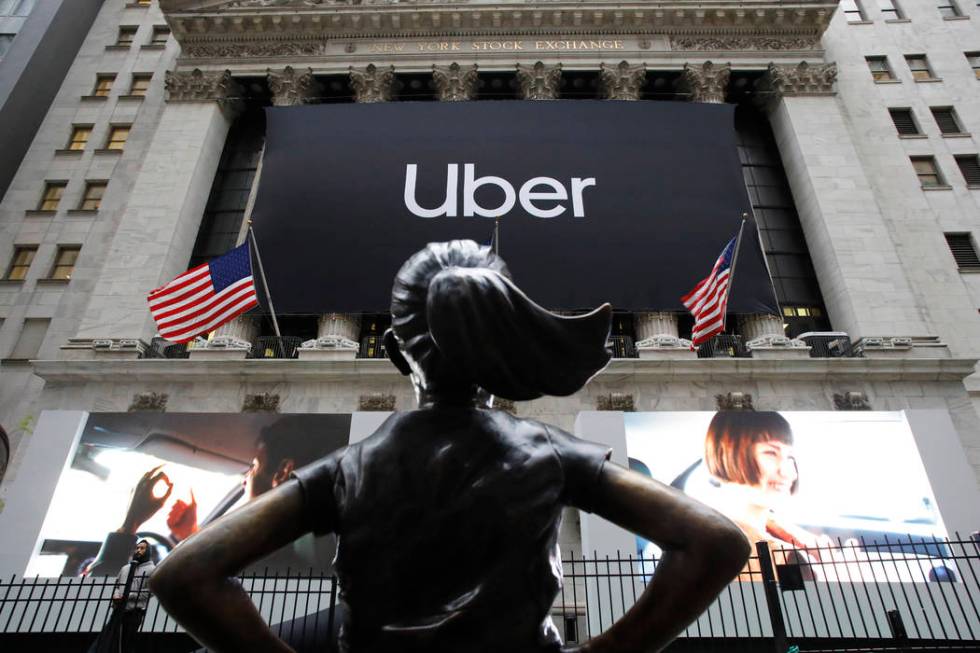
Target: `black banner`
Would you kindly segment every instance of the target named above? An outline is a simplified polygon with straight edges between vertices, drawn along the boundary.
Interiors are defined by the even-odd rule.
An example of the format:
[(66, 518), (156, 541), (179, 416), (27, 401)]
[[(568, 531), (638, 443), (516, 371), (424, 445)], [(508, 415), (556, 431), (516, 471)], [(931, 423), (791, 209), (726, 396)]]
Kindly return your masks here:
[[(499, 249), (520, 287), (541, 305), (555, 309), (588, 309), (608, 300), (619, 310), (683, 310), (679, 298), (706, 276), (727, 242), (737, 233), (741, 215), (749, 206), (736, 152), (732, 105), (659, 102), (569, 101), (534, 102), (490, 101), (445, 103), (415, 102), (325, 105), (268, 109), (265, 157), (254, 215), (256, 235), (276, 310), (283, 313), (380, 312), (388, 309), (393, 276), (406, 258), (429, 242), (465, 238), (488, 244), (499, 216)], [(775, 312), (776, 303), (754, 229), (746, 229), (729, 306), (731, 312)]]

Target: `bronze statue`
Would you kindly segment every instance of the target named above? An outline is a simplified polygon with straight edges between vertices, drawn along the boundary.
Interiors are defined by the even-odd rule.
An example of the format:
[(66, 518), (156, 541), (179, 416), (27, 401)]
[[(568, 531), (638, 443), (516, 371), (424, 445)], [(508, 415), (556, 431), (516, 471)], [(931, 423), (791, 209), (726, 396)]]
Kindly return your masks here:
[[(295, 472), (291, 480), (202, 530), (175, 549), (152, 577), (152, 588), (168, 612), (203, 644), (217, 652), (291, 651), (269, 629), (233, 577), (244, 566), (309, 532), (338, 534), (337, 570), (344, 607), (339, 650), (351, 653), (528, 653), (568, 651), (587, 653), (653, 651), (664, 646), (696, 618), (746, 563), (750, 547), (737, 526), (718, 513), (668, 487), (609, 462), (609, 450), (542, 423), (487, 409), (488, 394), (515, 400), (574, 393), (608, 363), (609, 304), (580, 317), (560, 317), (536, 305), (512, 283), (503, 260), (470, 240), (431, 244), (407, 261), (396, 277), (392, 295), (392, 328), (384, 335), (391, 361), (414, 383), (420, 408), (391, 415), (371, 437)], [(662, 546), (666, 551), (647, 588), (633, 608), (605, 632), (585, 644), (565, 649), (548, 615), (561, 583), (557, 544), (561, 510), (565, 504), (593, 512)]]

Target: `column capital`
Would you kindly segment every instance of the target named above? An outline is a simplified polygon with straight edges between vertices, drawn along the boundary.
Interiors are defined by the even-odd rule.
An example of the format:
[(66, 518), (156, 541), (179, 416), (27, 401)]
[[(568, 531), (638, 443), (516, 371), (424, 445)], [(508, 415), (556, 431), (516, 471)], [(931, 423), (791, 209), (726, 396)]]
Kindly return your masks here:
[(810, 64), (803, 60), (800, 64), (792, 65), (770, 63), (764, 76), (755, 83), (763, 103), (770, 104), (784, 97), (803, 96), (825, 96), (834, 95), (833, 85), (837, 77), (837, 63)]
[(454, 62), (448, 66), (441, 66), (433, 65), (433, 78), (438, 91), (438, 100), (443, 101), (465, 101), (475, 98), (478, 79), (477, 72), (478, 68), (476, 64), (464, 68)]
[(352, 65), (349, 70), (351, 84), (355, 93), (355, 102), (364, 103), (385, 102), (391, 100), (394, 77), (394, 67), (378, 68), (374, 64), (370, 64), (363, 69), (355, 69)]
[(717, 65), (709, 60), (700, 65), (685, 64), (678, 85), (680, 91), (690, 93), (690, 101), (706, 103), (724, 103), (731, 72), (731, 64)]
[(205, 72), (197, 68), (190, 71), (167, 71), (165, 85), (167, 93), (167, 101), (171, 103), (184, 103), (216, 101), (225, 112), (235, 112), (241, 108), (244, 89), (233, 77), (229, 70)]
[(546, 65), (540, 61), (532, 65), (517, 64), (517, 76), (523, 99), (528, 100), (550, 100), (558, 98), (561, 73), (561, 64)]
[(642, 89), (646, 82), (646, 64), (631, 65), (625, 60), (616, 65), (601, 63), (600, 72), (600, 88), (604, 99), (621, 100), (638, 100)]
[(311, 103), (321, 93), (321, 85), (316, 81), (311, 68), (299, 73), (290, 66), (286, 66), (281, 72), (274, 72), (270, 69), (267, 70), (267, 82), (272, 94), (272, 102), (274, 106), (294, 106)]

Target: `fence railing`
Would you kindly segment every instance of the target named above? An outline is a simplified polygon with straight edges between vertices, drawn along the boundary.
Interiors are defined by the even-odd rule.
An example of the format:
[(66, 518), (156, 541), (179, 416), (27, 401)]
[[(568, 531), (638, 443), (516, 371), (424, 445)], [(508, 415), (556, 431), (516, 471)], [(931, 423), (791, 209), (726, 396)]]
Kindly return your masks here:
[[(980, 554), (976, 540), (907, 538), (869, 542), (858, 540), (840, 541), (810, 548), (772, 549), (762, 542), (737, 580), (728, 585), (710, 607), (681, 634), (681, 640), (717, 640), (766, 652), (785, 653), (794, 645), (801, 651), (888, 650), (948, 650), (980, 647)], [(660, 561), (657, 556), (570, 556), (563, 560), (564, 582), (551, 612), (568, 642), (584, 642), (607, 628), (637, 601)], [(102, 629), (111, 615), (115, 578), (14, 578), (0, 582), (0, 636), (17, 633), (93, 633)], [(244, 575), (240, 581), (259, 611), (278, 634), (300, 650), (332, 640), (337, 616), (335, 579), (322, 574), (289, 572)], [(151, 597), (142, 626), (143, 633), (178, 633), (182, 630)]]

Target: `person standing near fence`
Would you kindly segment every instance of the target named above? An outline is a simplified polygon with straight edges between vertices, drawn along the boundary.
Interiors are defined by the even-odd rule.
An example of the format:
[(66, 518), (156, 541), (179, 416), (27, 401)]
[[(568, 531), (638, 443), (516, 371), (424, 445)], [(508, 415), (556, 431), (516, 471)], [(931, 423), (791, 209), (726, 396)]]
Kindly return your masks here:
[(149, 578), (156, 567), (150, 557), (149, 542), (144, 539), (137, 542), (132, 559), (120, 569), (112, 597), (113, 613), (105, 627), (90, 649), (90, 653), (128, 653), (136, 651), (136, 637), (145, 615), (150, 595)]

